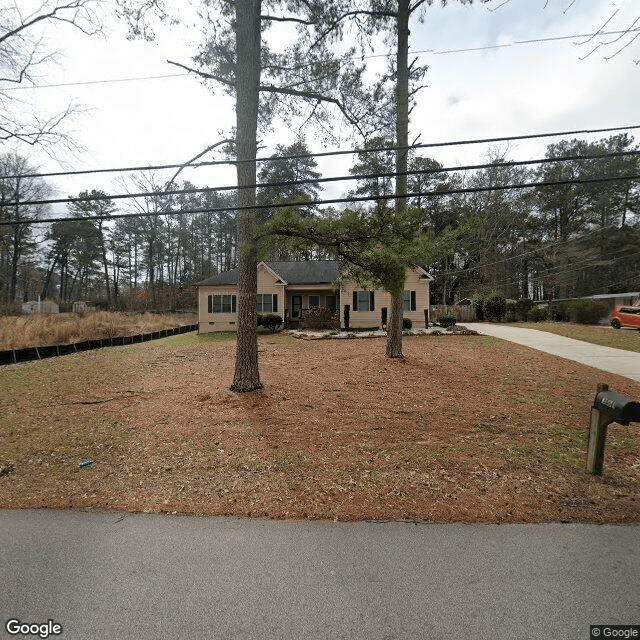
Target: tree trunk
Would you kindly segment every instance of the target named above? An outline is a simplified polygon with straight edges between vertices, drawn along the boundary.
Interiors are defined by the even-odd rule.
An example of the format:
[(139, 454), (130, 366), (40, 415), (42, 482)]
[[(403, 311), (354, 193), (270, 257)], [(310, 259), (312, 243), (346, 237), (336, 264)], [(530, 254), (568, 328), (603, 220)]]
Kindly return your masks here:
[(393, 358), (403, 358), (402, 345), (403, 300), (402, 292), (401, 295), (391, 294), (391, 300), (390, 319), (387, 331), (387, 337), (386, 356)]
[[(396, 85), (396, 146), (395, 169), (397, 174), (395, 182), (395, 210), (396, 216), (400, 217), (406, 209), (407, 203), (406, 195), (407, 191), (408, 121), (409, 100), (408, 87), (409, 81), (408, 54), (409, 21), (410, 15), (409, 0), (398, 0), (398, 20), (397, 27), (398, 35), (396, 69), (397, 74)], [(394, 358), (402, 358), (403, 294), (392, 294), (390, 321), (387, 332), (387, 341), (386, 356)]]
[(110, 280), (108, 270), (108, 265), (105, 242), (103, 230), (103, 224), (101, 219), (98, 224), (98, 229), (100, 240), (100, 244), (103, 267), (107, 298), (107, 304), (110, 308), (112, 304), (111, 295), (110, 284)]
[(231, 391), (242, 392), (252, 391), (263, 387), (259, 375), (258, 360), (256, 295), (257, 289), (257, 253), (254, 233), (255, 209), (242, 207), (254, 207), (256, 203), (256, 180), (257, 120), (259, 95), (261, 35), (260, 26), (261, 0), (245, 0), (236, 3), (236, 42), (237, 62), (236, 69), (237, 159), (244, 161), (237, 163), (238, 198), (237, 227), (238, 262), (237, 341), (235, 373)]
[(41, 297), (43, 300), (47, 298), (48, 294), (48, 291), (53, 273), (59, 259), (60, 255), (58, 252), (54, 257), (50, 267), (47, 270), (44, 281), (42, 289)]

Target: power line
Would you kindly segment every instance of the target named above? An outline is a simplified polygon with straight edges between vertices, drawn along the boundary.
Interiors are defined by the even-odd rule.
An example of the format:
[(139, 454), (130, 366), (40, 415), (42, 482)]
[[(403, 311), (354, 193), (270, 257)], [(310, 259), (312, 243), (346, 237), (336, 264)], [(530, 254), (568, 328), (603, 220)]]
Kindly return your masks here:
[(189, 74), (185, 72), (168, 74), (150, 76), (140, 76), (124, 78), (103, 79), (47, 84), (43, 85), (23, 86), (0, 88), (0, 93), (7, 91), (28, 90), (80, 86), (104, 84), (121, 83), (152, 80), (165, 79), (177, 77), (187, 77)]
[[(571, 265), (581, 265), (571, 268), (567, 265), (560, 265), (544, 269), (537, 269), (532, 272), (532, 279), (537, 279), (544, 280), (545, 277), (560, 276), (577, 271), (579, 271), (602, 262), (610, 262), (629, 258), (640, 255), (640, 251), (628, 253), (607, 259), (591, 257), (579, 262), (572, 262)], [(509, 285), (520, 285), (521, 279), (506, 278), (501, 280), (495, 280), (490, 284), (481, 284), (477, 286), (481, 289), (491, 289), (498, 285), (504, 286)], [(477, 270), (475, 267), (469, 270)], [(514, 256), (515, 259), (520, 256)], [(581, 238), (575, 239), (580, 240)]]
[(102, 169), (93, 169), (56, 172), (21, 174), (13, 174), (2, 177), (6, 179), (67, 176), (74, 175), (158, 170), (180, 168), (225, 165), (234, 165), (249, 162), (267, 162), (276, 160), (287, 160), (373, 153), (388, 151), (409, 150), (492, 143), (587, 134), (597, 134), (640, 129), (640, 125), (625, 126), (594, 129), (589, 129), (521, 135), (429, 143), (420, 143), (407, 146), (385, 146), (366, 149), (340, 150), (283, 156), (260, 157), (253, 159), (204, 161), (195, 163), (185, 163), (126, 167)]
[[(634, 150), (588, 155), (578, 155), (520, 161), (513, 161), (449, 167), (437, 167), (426, 169), (417, 169), (404, 172), (391, 172), (371, 174), (351, 174), (347, 176), (340, 176), (320, 178), (309, 178), (294, 180), (279, 181), (246, 185), (245, 188), (288, 187), (309, 184), (320, 184), (345, 181), (367, 180), (381, 178), (395, 178), (399, 176), (410, 176), (439, 174), (460, 171), (509, 168), (520, 166), (547, 164), (553, 164), (561, 162), (604, 159), (618, 157), (640, 156), (640, 150)], [(238, 190), (237, 185), (217, 187), (204, 187), (184, 189), (167, 189), (160, 191), (153, 191), (119, 194), (107, 194), (95, 196), (84, 196), (50, 199), (0, 202), (0, 207), (6, 207), (19, 205), (23, 206), (116, 200), (143, 197), (159, 197), (173, 195), (185, 195), (205, 193), (213, 193)], [(267, 209), (270, 205), (260, 205)], [(389, 194), (390, 199), (396, 196)]]
[(526, 252), (523, 252), (515, 256), (512, 256), (491, 262), (452, 271), (446, 271), (444, 275), (458, 275), (468, 273), (471, 271), (476, 271), (491, 266), (519, 259), (525, 256), (532, 255), (541, 251), (544, 251), (554, 247), (579, 241), (593, 234), (601, 231), (605, 229), (614, 228), (614, 225), (608, 225), (603, 227), (593, 230), (576, 238), (552, 242)]
[[(413, 56), (436, 55), (446, 55), (502, 49), (518, 45), (533, 44), (541, 44), (577, 38), (591, 37), (603, 35), (622, 35), (640, 32), (640, 28), (605, 32), (601, 31), (592, 34), (579, 34), (514, 41), (510, 43), (456, 49), (440, 50), (427, 49), (410, 51), (409, 55)], [(88, 86), (102, 84), (117, 84), (130, 82), (156, 80), (190, 76), (188, 71), (179, 73), (118, 78), (55, 83), (43, 85), (23, 86), (17, 86), (2, 88), (0, 92), (68, 87), (77, 86)], [(358, 60), (394, 57), (396, 53), (384, 53), (350, 57), (349, 60)], [(290, 66), (290, 70), (302, 69), (310, 65), (308, 64)]]
[[(189, 214), (216, 213), (259, 209), (264, 207), (258, 206), (253, 206), (188, 209), (92, 216), (93, 217), (77, 216), (33, 219), (10, 222), (6, 221), (0, 222), (0, 226), (18, 226), (47, 223), (98, 220), (113, 220), (122, 218), (155, 217), (170, 215), (176, 216)], [(508, 185), (498, 185), (483, 187), (452, 189), (440, 191), (432, 191), (414, 192), (403, 194), (401, 198), (409, 198), (473, 193), (542, 187), (563, 186), (575, 184), (594, 184), (625, 180), (640, 180), (640, 174), (623, 176), (555, 181), (532, 182)], [(270, 204), (269, 208), (273, 209), (300, 206), (308, 206), (390, 200), (395, 196), (384, 195), (382, 196), (368, 196), (313, 200), (297, 203), (280, 203)]]

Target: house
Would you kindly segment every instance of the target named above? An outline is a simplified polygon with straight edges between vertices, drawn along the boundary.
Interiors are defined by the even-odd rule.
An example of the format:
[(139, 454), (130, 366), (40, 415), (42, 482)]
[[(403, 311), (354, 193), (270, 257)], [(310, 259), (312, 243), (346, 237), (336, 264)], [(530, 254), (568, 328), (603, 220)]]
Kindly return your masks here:
[(26, 314), (33, 314), (37, 313), (50, 314), (59, 313), (59, 305), (51, 300), (46, 300), (42, 301), (38, 300), (39, 301), (30, 301), (22, 304), (22, 312)]
[[(376, 328), (381, 326), (383, 318), (390, 308), (391, 295), (380, 288), (369, 292), (353, 281), (341, 280), (338, 261), (333, 260), (280, 262), (264, 261), (259, 263), (257, 269), (257, 310), (259, 314), (277, 314), (283, 318), (287, 326), (297, 326), (306, 310), (320, 306), (329, 308), (339, 312), (341, 328), (345, 326), (345, 311), (349, 312), (349, 328)], [(238, 273), (236, 269), (216, 275), (198, 283), (198, 295), (199, 333), (216, 331), (235, 330), (237, 319), (237, 291)], [(404, 316), (411, 319), (415, 328), (425, 327), (425, 312), (429, 307), (430, 282), (434, 279), (420, 266), (413, 266), (406, 270)]]

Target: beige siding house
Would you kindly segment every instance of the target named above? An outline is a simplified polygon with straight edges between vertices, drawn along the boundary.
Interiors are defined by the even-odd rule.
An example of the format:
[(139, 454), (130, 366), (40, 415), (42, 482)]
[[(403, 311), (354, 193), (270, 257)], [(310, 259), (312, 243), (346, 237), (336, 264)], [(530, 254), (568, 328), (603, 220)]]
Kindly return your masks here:
[[(341, 328), (345, 326), (345, 310), (349, 316), (349, 328), (379, 328), (390, 307), (390, 294), (381, 289), (370, 291), (365, 290), (355, 282), (340, 279), (338, 261), (326, 260), (322, 261), (279, 262), (259, 262), (257, 277), (257, 310), (259, 314), (276, 314), (281, 316), (289, 327), (297, 326), (306, 310), (320, 306), (339, 311)], [(237, 310), (237, 269), (216, 275), (198, 284), (199, 333), (236, 330)], [(422, 267), (414, 266), (407, 270), (404, 298), (404, 316), (410, 318), (416, 328), (425, 326), (425, 312), (429, 307), (430, 284), (433, 279)]]

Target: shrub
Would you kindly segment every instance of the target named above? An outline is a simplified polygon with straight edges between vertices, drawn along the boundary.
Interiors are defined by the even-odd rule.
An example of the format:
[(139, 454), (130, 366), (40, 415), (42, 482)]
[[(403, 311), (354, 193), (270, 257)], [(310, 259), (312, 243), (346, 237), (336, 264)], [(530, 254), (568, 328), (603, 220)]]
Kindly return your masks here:
[(315, 307), (306, 312), (304, 317), (300, 324), (301, 328), (316, 330), (333, 330), (339, 328), (339, 317), (337, 313), (325, 307)]
[(413, 325), (412, 319), (408, 318), (403, 318), (403, 321), (402, 326), (403, 330), (411, 330)]
[(476, 294), (472, 300), (472, 304), (474, 305), (476, 318), (478, 321), (482, 321), (485, 319), (484, 308), (485, 297), (481, 294)]
[(607, 308), (603, 303), (593, 300), (577, 300), (571, 302), (569, 308), (570, 321), (582, 324), (598, 324), (601, 318), (607, 314)]
[(550, 304), (549, 316), (552, 321), (559, 322), (568, 322), (570, 319), (569, 308), (569, 304), (565, 302), (555, 303)]
[(438, 318), (437, 323), (442, 327), (447, 328), (455, 325), (457, 321), (455, 317), (455, 316), (450, 315), (446, 315)]
[(262, 326), (268, 329), (272, 332), (274, 332), (283, 324), (283, 320), (281, 316), (274, 314), (265, 314), (267, 315), (258, 316), (258, 326)]
[(517, 300), (515, 304), (515, 316), (517, 321), (526, 321), (528, 317), (529, 312), (534, 305), (533, 301), (527, 298)]
[(506, 310), (506, 301), (504, 295), (499, 292), (493, 292), (485, 298), (483, 308), (485, 318), (491, 320), (499, 321), (504, 317)]
[(505, 321), (508, 322), (516, 322), (516, 303), (509, 302), (506, 304)]
[(544, 308), (540, 308), (539, 306), (533, 306), (529, 311), (527, 315), (528, 321), (533, 322), (539, 322), (547, 320), (548, 316), (548, 309)]

